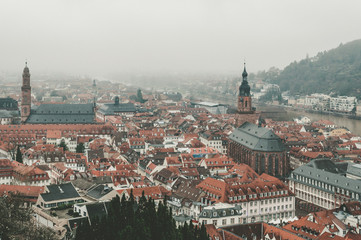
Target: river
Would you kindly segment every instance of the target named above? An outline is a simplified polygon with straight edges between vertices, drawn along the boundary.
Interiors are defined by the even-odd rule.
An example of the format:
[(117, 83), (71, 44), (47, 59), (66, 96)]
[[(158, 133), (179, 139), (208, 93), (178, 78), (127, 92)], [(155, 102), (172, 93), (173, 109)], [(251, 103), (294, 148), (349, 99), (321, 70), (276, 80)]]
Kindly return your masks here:
[(290, 120), (295, 116), (305, 116), (309, 117), (312, 121), (316, 121), (322, 119), (328, 120), (333, 122), (340, 127), (343, 126), (350, 130), (353, 134), (360, 135), (361, 137), (361, 120), (354, 119), (350, 119), (346, 117), (339, 116), (328, 114), (322, 114), (305, 112), (301, 112), (291, 111), (287, 109), (287, 115), (289, 116), (289, 120)]

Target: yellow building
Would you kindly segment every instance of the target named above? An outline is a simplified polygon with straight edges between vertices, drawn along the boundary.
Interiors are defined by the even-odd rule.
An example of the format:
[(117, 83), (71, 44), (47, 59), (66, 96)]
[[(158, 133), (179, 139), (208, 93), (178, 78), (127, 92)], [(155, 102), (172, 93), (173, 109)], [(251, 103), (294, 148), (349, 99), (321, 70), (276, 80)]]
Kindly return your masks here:
[(345, 134), (350, 133), (350, 131), (344, 128), (338, 128), (336, 129), (335, 129), (330, 132), (330, 136), (340, 136)]

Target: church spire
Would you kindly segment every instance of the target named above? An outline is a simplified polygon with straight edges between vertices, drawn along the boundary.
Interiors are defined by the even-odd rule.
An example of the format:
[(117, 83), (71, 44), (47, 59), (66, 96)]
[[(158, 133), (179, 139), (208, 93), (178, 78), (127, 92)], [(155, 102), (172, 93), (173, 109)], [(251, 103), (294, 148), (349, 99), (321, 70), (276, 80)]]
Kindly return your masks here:
[(239, 96), (250, 96), (250, 87), (248, 83), (247, 78), (248, 74), (246, 70), (246, 64), (244, 61), (244, 69), (242, 75), (242, 82), (240, 87), (239, 88)]
[(244, 61), (244, 70), (242, 74), (243, 80), (243, 81), (247, 81), (247, 78), (248, 74), (246, 70), (246, 64)]

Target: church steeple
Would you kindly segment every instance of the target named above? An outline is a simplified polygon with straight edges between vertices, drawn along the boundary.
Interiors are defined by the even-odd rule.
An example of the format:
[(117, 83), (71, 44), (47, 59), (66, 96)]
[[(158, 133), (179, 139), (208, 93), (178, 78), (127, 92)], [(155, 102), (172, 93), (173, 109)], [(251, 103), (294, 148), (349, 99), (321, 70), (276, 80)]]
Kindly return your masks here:
[(248, 74), (246, 70), (246, 65), (244, 62), (244, 69), (242, 75), (242, 83), (240, 87), (239, 88), (239, 96), (250, 96), (250, 87), (247, 80)]
[(25, 123), (30, 114), (31, 106), (31, 93), (30, 76), (30, 72), (26, 61), (22, 76), (23, 80), (21, 89), (22, 93), (21, 106), (21, 122)]
[(246, 70), (246, 64), (244, 61), (244, 70), (242, 74), (243, 80), (243, 81), (247, 81), (247, 78), (248, 74)]
[(247, 80), (248, 74), (246, 70), (246, 63), (244, 63), (244, 69), (242, 75), (242, 82), (239, 88), (238, 105), (238, 112), (241, 113), (253, 113), (252, 105), (252, 101), (250, 91), (250, 87)]

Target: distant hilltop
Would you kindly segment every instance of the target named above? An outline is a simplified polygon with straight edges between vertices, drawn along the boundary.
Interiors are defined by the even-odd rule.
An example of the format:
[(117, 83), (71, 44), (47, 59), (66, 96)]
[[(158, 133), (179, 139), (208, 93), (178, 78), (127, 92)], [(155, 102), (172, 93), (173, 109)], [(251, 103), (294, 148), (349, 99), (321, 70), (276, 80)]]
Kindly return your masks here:
[(337, 48), (322, 52), (319, 52), (315, 57), (308, 57), (298, 62), (293, 62), (287, 66), (284, 70), (275, 75), (267, 74), (269, 76), (273, 76), (268, 80), (279, 85), (282, 91), (289, 91), (293, 94), (299, 94), (304, 95), (314, 93), (324, 93), (328, 94), (333, 93), (337, 95), (343, 95), (361, 97), (361, 39), (344, 44), (340, 44)]

